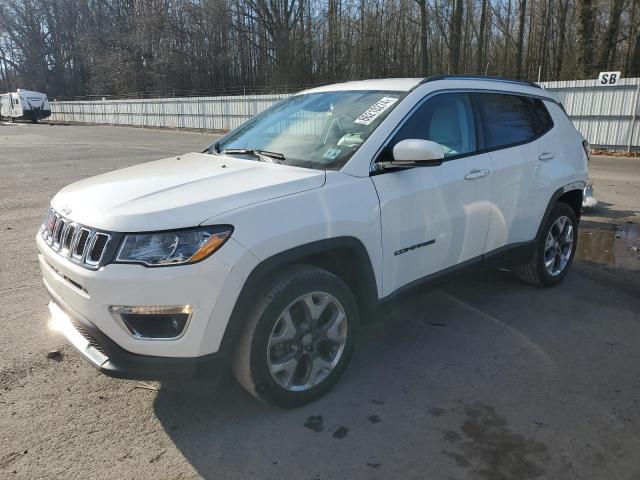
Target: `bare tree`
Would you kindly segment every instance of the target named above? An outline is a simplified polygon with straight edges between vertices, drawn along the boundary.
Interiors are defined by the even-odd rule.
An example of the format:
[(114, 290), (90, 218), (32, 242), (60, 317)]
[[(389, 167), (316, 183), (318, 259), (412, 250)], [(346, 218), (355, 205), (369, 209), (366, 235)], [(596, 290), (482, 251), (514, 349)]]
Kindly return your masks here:
[(585, 76), (589, 76), (593, 70), (594, 50), (593, 44), (595, 23), (595, 6), (593, 0), (576, 0), (577, 4), (578, 21), (577, 38), (577, 55), (578, 65), (581, 75)]
[(619, 32), (620, 19), (623, 8), (623, 0), (612, 0), (609, 15), (608, 24), (600, 52), (598, 66), (603, 69), (607, 68), (612, 56), (615, 57), (615, 49)]
[(568, 4), (569, 0), (559, 0), (558, 5), (559, 14), (557, 24), (557, 40), (555, 57), (554, 76), (557, 80), (561, 77), (564, 60), (565, 50), (566, 28), (568, 9)]
[[(630, 74), (635, 76), (640, 75), (640, 22), (635, 24), (635, 30), (634, 35), (631, 36), (634, 44), (633, 47), (633, 53), (631, 61), (630, 70)], [(640, 0), (635, 0), (634, 5), (636, 8), (636, 12), (640, 7)]]
[[(0, 89), (29, 88), (45, 90), (53, 97), (93, 95), (182, 95), (192, 93), (242, 93), (298, 89), (306, 85), (367, 77), (430, 75), (440, 73), (484, 73), (536, 80), (539, 66), (545, 79), (591, 77), (596, 61), (607, 68), (622, 70), (625, 76), (640, 74), (640, 0), (555, 0), (0, 0)], [(606, 11), (595, 13), (599, 5), (606, 5)]]
[(463, 0), (454, 0), (454, 7), (452, 11), (451, 24), (450, 56), (450, 62), (451, 73), (459, 73), (461, 44), (462, 36), (462, 27), (463, 11), (464, 5)]
[(420, 15), (420, 70), (423, 75), (427, 75), (429, 70), (428, 53), (428, 27), (427, 4), (426, 0), (415, 0), (419, 7)]
[(526, 12), (527, 0), (520, 0), (519, 11), (518, 36), (517, 44), (516, 63), (516, 78), (520, 78), (521, 76), (524, 46), (524, 33), (526, 17)]

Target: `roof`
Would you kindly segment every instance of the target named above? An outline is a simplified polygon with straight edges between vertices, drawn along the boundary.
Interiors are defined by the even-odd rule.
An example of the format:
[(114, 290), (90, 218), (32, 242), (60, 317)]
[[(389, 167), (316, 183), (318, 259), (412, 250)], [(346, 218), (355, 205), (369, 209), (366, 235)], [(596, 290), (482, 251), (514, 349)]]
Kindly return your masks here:
[(542, 88), (536, 83), (524, 80), (519, 80), (502, 77), (491, 76), (471, 75), (448, 75), (437, 75), (426, 78), (423, 82), (430, 82), (442, 80), (467, 80), (490, 81), (510, 84), (523, 85), (536, 88)]
[(435, 86), (440, 83), (446, 84), (446, 88), (468, 88), (518, 92), (557, 100), (553, 94), (544, 89), (539, 85), (532, 82), (499, 77), (478, 76), (470, 75), (439, 75), (426, 78), (404, 78), (374, 79), (331, 84), (306, 90), (298, 93), (309, 93), (333, 91), (360, 90), (410, 91), (422, 84), (431, 84)]
[(374, 79), (357, 81), (353, 81), (322, 86), (306, 90), (299, 93), (311, 93), (331, 91), (362, 90), (409, 91), (424, 81), (424, 78), (390, 78), (388, 79)]

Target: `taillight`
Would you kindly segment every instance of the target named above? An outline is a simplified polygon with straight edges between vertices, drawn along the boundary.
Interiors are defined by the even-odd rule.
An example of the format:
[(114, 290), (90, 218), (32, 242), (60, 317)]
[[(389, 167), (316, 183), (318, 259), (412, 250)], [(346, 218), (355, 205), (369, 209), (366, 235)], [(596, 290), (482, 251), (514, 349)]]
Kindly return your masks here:
[(590, 146), (589, 144), (585, 139), (582, 143), (584, 151), (586, 155), (588, 161), (590, 161)]

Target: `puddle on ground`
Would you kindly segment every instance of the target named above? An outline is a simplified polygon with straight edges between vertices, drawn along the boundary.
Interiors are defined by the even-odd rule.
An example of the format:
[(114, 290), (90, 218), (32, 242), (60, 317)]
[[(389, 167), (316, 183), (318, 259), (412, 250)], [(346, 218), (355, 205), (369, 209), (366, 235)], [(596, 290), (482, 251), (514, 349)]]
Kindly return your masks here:
[(589, 228), (581, 227), (579, 231), (576, 256), (576, 260), (611, 265), (615, 264), (616, 258), (615, 253), (616, 243), (625, 240), (630, 249), (639, 247), (635, 245), (640, 243), (640, 225), (636, 224), (626, 224), (622, 226), (611, 226), (611, 228)]
[(615, 237), (615, 230), (603, 230), (581, 229), (579, 231), (576, 256), (576, 260), (605, 264), (610, 265), (615, 263), (615, 255), (614, 251)]

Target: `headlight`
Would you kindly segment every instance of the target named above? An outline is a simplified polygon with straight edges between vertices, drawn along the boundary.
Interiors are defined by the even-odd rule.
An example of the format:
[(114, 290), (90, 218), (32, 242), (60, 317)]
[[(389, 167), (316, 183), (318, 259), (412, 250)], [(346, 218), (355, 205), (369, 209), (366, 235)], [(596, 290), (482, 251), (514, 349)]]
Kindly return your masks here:
[(172, 231), (131, 234), (126, 234), (117, 255), (116, 262), (121, 263), (138, 263), (150, 266), (157, 266), (180, 265), (195, 263), (206, 258), (222, 246), (231, 235), (233, 227), (226, 225), (224, 226), (214, 226)]

